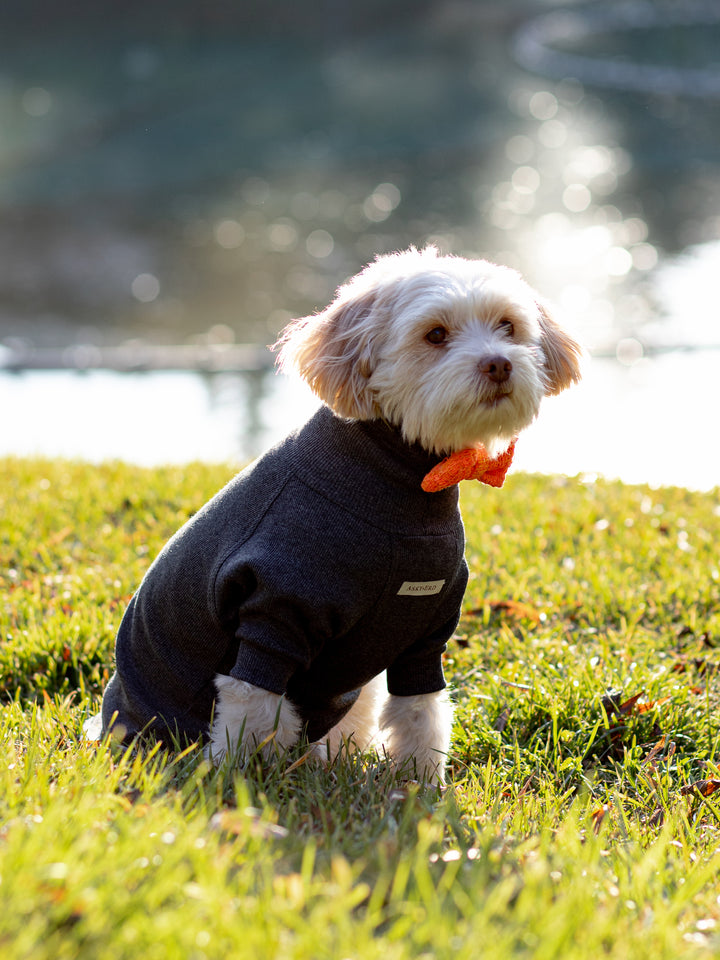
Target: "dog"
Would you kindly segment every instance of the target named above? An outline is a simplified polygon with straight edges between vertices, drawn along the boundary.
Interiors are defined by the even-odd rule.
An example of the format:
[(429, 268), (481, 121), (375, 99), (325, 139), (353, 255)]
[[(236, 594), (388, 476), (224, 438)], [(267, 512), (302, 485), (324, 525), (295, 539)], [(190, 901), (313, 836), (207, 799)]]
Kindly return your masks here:
[(176, 533), (154, 561), (128, 606), (116, 638), (116, 667), (102, 699), (102, 730), (129, 739), (149, 730), (162, 737), (205, 738), (212, 761), (287, 748), (305, 736), (317, 755), (331, 760), (343, 749), (376, 749), (409, 775), (442, 785), (454, 717), (442, 670), (442, 654), (458, 623), (467, 577), (457, 483), (429, 494), (422, 479), (450, 454), (482, 445), (490, 457), (498, 457), (536, 417), (543, 397), (562, 391), (580, 378), (580, 348), (517, 272), (485, 261), (442, 255), (431, 247), (381, 256), (341, 287), (326, 310), (290, 323), (276, 345), (281, 370), (297, 370), (324, 403), (308, 422), (239, 474)]

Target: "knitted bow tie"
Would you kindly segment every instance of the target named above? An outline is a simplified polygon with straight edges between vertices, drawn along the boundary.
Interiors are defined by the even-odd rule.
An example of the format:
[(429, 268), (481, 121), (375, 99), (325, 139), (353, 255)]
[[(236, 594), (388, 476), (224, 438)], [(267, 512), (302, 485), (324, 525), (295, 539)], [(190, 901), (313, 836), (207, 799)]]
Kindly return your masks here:
[(483, 446), (464, 449), (447, 457), (426, 474), (422, 482), (422, 489), (426, 492), (437, 492), (454, 485), (465, 479), (477, 480), (494, 487), (502, 487), (508, 469), (512, 461), (516, 441), (514, 439), (506, 451), (494, 458), (490, 457)]

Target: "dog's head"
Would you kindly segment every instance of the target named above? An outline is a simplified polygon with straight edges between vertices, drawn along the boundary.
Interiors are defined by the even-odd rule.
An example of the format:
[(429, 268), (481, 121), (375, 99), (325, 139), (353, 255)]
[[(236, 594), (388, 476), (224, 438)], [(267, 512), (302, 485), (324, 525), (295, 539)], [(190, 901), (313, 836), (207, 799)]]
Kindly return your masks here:
[(321, 399), (340, 416), (357, 419), (382, 418), (400, 427), (405, 438), (437, 453), (449, 453), (482, 442), (492, 455), (504, 449), (513, 437), (536, 417), (543, 396), (558, 393), (579, 379), (579, 345), (555, 322), (536, 294), (515, 271), (486, 262), (439, 255), (433, 247), (380, 257), (339, 289), (334, 301), (321, 313), (290, 323), (277, 343), (281, 368), (295, 367)]

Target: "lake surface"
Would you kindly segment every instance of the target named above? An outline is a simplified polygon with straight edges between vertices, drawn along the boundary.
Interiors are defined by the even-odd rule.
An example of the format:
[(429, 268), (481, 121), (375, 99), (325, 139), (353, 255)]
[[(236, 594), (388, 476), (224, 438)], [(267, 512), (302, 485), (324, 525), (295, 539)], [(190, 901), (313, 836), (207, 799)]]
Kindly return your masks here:
[[(706, 488), (720, 483), (720, 464), (706, 437), (719, 408), (720, 304), (716, 292), (720, 253), (720, 13), (716, 3), (659, 4), (608, 3), (601, 13), (567, 2), (551, 22), (539, 2), (399, 5), (381, 29), (346, 3), (319, 26), (283, 9), (279, 24), (242, 21), (212, 2), (200, 18), (184, 2), (165, 8), (163, 18), (97, 13), (70, 24), (48, 7), (52, 28), (41, 34), (4, 12), (0, 33), (0, 345), (113, 345), (135, 338), (151, 343), (271, 342), (287, 320), (323, 307), (337, 285), (379, 252), (432, 242), (444, 251), (492, 259), (516, 267), (551, 301), (591, 354), (582, 386), (552, 401), (518, 448), (518, 467), (551, 472), (590, 473)], [(0, 452), (123, 458), (144, 462), (249, 458), (305, 416), (314, 403), (302, 388), (272, 376), (249, 385), (240, 377), (185, 374), (36, 373), (0, 374)]]
[[(251, 459), (307, 418), (318, 404), (304, 384), (272, 373), (250, 385), (238, 375), (201, 376), (191, 373), (119, 374), (102, 372), (78, 374), (64, 372), (0, 375), (0, 408), (9, 414), (3, 418), (2, 453), (72, 457), (95, 461), (115, 457), (142, 464), (183, 463), (198, 459), (239, 465)], [(716, 351), (671, 352), (623, 364), (611, 358), (588, 360), (582, 385), (544, 402), (539, 420), (524, 433), (517, 447), (513, 469), (535, 472), (620, 478), (628, 482), (710, 489), (719, 485), (718, 459), (712, 422), (720, 408), (720, 381)]]

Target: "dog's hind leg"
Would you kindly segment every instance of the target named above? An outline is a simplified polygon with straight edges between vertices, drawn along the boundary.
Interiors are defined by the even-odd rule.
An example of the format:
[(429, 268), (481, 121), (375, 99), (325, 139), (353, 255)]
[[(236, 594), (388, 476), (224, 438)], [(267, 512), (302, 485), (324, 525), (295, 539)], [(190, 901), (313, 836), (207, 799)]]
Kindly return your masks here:
[(361, 689), (359, 697), (348, 712), (316, 745), (316, 754), (323, 759), (332, 759), (337, 756), (344, 744), (350, 751), (358, 750), (362, 752), (372, 748), (376, 744), (379, 727), (379, 718), (383, 703), (387, 696), (386, 675), (382, 673), (374, 678)]

